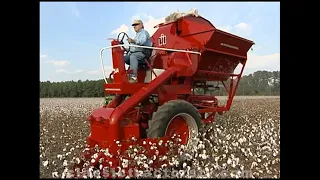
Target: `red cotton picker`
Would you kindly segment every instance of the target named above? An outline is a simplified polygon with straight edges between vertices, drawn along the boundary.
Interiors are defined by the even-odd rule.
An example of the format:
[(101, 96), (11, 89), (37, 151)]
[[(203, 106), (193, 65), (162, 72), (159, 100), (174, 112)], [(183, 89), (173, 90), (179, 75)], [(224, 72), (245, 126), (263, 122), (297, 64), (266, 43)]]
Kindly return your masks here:
[[(164, 168), (163, 164), (169, 160), (165, 158), (168, 152), (180, 154), (196, 145), (198, 133), (203, 126), (214, 121), (216, 113), (221, 114), (229, 110), (236, 92), (237, 87), (247, 60), (247, 53), (254, 42), (217, 29), (205, 18), (195, 15), (186, 15), (169, 22), (159, 24), (157, 31), (150, 37), (153, 47), (142, 47), (152, 49), (152, 55), (139, 65), (137, 83), (128, 83), (128, 71), (125, 67), (124, 60), (124, 52), (130, 51), (123, 46), (136, 47), (141, 47), (136, 45), (124, 45), (122, 39), (113, 40), (110, 47), (102, 48), (101, 53), (101, 59), (103, 68), (102, 52), (106, 49), (111, 49), (114, 70), (107, 79), (104, 72), (105, 83), (104, 88), (106, 94), (115, 96), (112, 100), (103, 107), (95, 109), (88, 118), (91, 132), (87, 139), (88, 148), (84, 151), (83, 157), (74, 167), (76, 177), (89, 176), (87, 171), (84, 175), (78, 171), (86, 167), (92, 172), (98, 172), (100, 177), (114, 177), (122, 173), (122, 177), (137, 176), (133, 170), (138, 171), (142, 169), (150, 168), (154, 170)], [(217, 97), (209, 95), (197, 95), (194, 90), (198, 88), (206, 89), (215, 87), (212, 82), (222, 82), (228, 93), (228, 99), (225, 105), (219, 105)], [(242, 67), (240, 74), (234, 74), (234, 69), (241, 63)], [(141, 165), (140, 160), (150, 158), (148, 165)], [(165, 70), (158, 76), (154, 71), (155, 68)], [(150, 76), (155, 76), (148, 82), (144, 81)], [(230, 79), (229, 87), (224, 83)], [(120, 33), (128, 36), (125, 32)]]

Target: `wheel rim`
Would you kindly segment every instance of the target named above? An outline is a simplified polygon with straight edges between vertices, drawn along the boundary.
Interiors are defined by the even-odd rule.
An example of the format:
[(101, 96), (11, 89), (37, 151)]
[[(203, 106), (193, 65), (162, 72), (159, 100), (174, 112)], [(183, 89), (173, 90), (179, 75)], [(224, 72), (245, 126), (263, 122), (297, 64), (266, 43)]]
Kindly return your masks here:
[(182, 144), (186, 144), (188, 146), (190, 143), (190, 139), (192, 139), (196, 137), (198, 133), (198, 127), (193, 117), (186, 113), (180, 113), (176, 115), (169, 121), (169, 122), (164, 135), (172, 137), (174, 134), (179, 135), (180, 135), (181, 142)]

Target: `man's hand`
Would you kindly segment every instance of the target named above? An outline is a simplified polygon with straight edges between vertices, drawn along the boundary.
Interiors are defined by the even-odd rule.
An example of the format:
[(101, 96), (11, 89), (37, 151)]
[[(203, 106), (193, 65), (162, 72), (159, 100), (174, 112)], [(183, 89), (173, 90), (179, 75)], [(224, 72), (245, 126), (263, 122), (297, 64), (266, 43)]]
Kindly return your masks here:
[(135, 43), (135, 40), (130, 38), (127, 39), (129, 43)]

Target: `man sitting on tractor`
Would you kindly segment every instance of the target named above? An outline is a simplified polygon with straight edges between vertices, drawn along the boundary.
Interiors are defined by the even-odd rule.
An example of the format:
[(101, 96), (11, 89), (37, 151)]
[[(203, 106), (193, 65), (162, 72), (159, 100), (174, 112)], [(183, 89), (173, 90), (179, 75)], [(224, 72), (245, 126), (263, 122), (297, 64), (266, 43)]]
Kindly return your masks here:
[[(137, 82), (137, 78), (138, 64), (140, 63), (144, 63), (145, 58), (147, 58), (148, 54), (152, 54), (149, 52), (153, 49), (149, 49), (137, 47), (130, 47), (130, 52), (128, 53), (124, 56), (124, 60), (126, 64), (130, 65), (130, 70), (132, 70), (132, 72), (129, 76), (129, 82), (131, 83), (135, 83)], [(132, 25), (133, 26), (136, 33), (136, 35), (134, 39), (129, 38), (128, 41), (131, 44), (133, 44), (141, 46), (152, 46), (152, 42), (150, 40), (150, 36), (149, 34), (144, 28), (143, 22), (140, 20), (135, 20)]]

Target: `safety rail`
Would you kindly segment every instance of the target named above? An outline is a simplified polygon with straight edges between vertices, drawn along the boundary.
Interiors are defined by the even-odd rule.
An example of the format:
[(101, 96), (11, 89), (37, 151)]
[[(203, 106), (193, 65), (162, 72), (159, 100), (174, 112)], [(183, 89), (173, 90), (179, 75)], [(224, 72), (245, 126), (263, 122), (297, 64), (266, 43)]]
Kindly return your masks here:
[(189, 53), (193, 54), (197, 54), (201, 55), (201, 53), (199, 52), (183, 50), (172, 49), (166, 48), (153, 47), (147, 46), (143, 46), (130, 44), (126, 45), (122, 44), (118, 44), (120, 45), (115, 45), (106, 47), (101, 49), (100, 53), (100, 57), (103, 73), (105, 83), (108, 84), (107, 80), (105, 79), (107, 79), (105, 73), (104, 65), (103, 60), (103, 56), (102, 54), (105, 49), (111, 49), (117, 47), (129, 46), (132, 47), (137, 47), (149, 49), (162, 50), (166, 51), (181, 52)]

